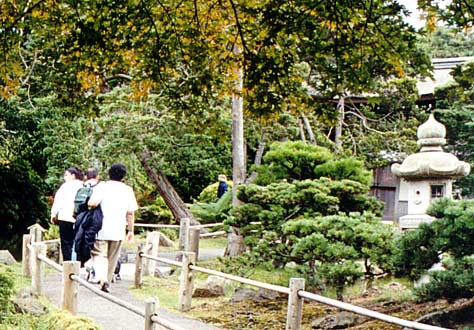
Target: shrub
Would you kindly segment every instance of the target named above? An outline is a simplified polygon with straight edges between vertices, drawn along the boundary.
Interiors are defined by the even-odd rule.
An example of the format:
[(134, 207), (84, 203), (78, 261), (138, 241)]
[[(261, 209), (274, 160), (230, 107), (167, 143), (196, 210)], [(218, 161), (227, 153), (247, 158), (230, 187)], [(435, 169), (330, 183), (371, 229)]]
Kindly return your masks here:
[(227, 191), (222, 197), (215, 202), (204, 203), (202, 202), (196, 202), (190, 205), (190, 210), (195, 217), (202, 223), (209, 223), (222, 222), (227, 218), (228, 214), (231, 209), (232, 205), (232, 195), (231, 191)]
[(434, 201), (427, 212), (436, 219), (429, 224), (424, 224), (415, 230), (405, 233), (398, 238), (395, 244), (396, 252), (392, 261), (393, 270), (400, 275), (407, 275), (412, 278), (416, 278), (427, 272), (434, 264), (442, 261), (442, 255), (448, 255), (451, 259), (450, 263), (443, 263), (447, 269), (443, 271), (430, 272), (431, 281), (415, 291), (419, 298), (425, 300), (431, 300), (439, 298), (446, 298), (450, 300), (474, 296), (474, 272), (472, 271), (474, 250), (474, 221), (474, 200), (457, 201), (445, 198)]
[(14, 292), (14, 287), (13, 274), (6, 269), (2, 267), (0, 269), (0, 320), (10, 312), (11, 312), (12, 306), (11, 299)]
[[(386, 268), (387, 259), (391, 252), (391, 243), (394, 233), (393, 228), (383, 225), (378, 217), (382, 210), (382, 204), (368, 194), (371, 177), (370, 172), (364, 169), (361, 162), (352, 158), (335, 158), (328, 149), (313, 146), (299, 142), (273, 143), (264, 158), (264, 164), (258, 167), (257, 184), (239, 186), (238, 198), (244, 203), (233, 210), (231, 216), (226, 219), (226, 225), (237, 227), (242, 235), (252, 257), (248, 260), (258, 263), (270, 261), (275, 268), (283, 267), (289, 262), (297, 263), (302, 271), (315, 283), (324, 283), (335, 287), (340, 299), (345, 285), (351, 284), (363, 274), (374, 277), (375, 269)], [(355, 262), (363, 258), (364, 268)]]

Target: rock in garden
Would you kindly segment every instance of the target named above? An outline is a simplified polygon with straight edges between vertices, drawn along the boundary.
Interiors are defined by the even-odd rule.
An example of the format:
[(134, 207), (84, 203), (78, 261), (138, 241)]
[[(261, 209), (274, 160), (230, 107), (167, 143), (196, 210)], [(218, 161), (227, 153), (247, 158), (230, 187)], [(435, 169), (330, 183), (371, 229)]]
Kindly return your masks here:
[(225, 284), (225, 279), (222, 278), (217, 276), (209, 276), (206, 281), (205, 287), (196, 287), (193, 293), (193, 297), (214, 297), (225, 296), (225, 292), (224, 288)]
[(174, 271), (174, 269), (170, 267), (164, 266), (159, 266), (157, 267), (156, 267), (154, 272), (154, 276), (158, 278), (166, 278), (170, 276)]
[(47, 309), (38, 299), (37, 295), (31, 291), (31, 289), (27, 288), (21, 290), (14, 299), (13, 302), (15, 310), (18, 313), (30, 314), (33, 315), (38, 316), (46, 313)]
[(172, 247), (173, 245), (173, 241), (165, 235), (164, 234), (160, 232), (159, 241), (159, 245), (161, 246), (168, 247)]
[(357, 324), (359, 320), (359, 316), (355, 314), (347, 312), (341, 312), (341, 313), (330, 315), (320, 318), (319, 318), (312, 322), (312, 329), (323, 329), (327, 330), (338, 329), (344, 329)]
[(219, 295), (205, 287), (196, 287), (193, 292), (193, 293), (192, 297), (207, 298), (212, 298), (220, 296), (221, 295)]
[(273, 290), (266, 289), (260, 288), (253, 300), (257, 302), (270, 301), (268, 300), (272, 301), (278, 299), (280, 296), (281, 295), (277, 292)]
[(209, 276), (206, 280), (206, 287), (212, 292), (218, 296), (224, 296), (225, 294), (225, 286), (226, 280), (223, 278), (216, 276)]
[(8, 250), (0, 250), (0, 262), (1, 264), (10, 265), (17, 263), (15, 259)]
[(255, 290), (249, 288), (245, 288), (239, 287), (234, 293), (231, 298), (230, 301), (231, 302), (240, 302), (245, 300), (254, 299), (257, 295), (258, 292)]

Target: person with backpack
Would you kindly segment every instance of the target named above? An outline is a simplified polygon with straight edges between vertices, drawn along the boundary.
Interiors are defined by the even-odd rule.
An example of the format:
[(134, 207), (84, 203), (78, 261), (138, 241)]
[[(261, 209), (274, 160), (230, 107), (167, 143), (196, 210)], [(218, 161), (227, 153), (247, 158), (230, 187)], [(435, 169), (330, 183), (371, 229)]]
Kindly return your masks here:
[(91, 257), (91, 251), (96, 239), (97, 234), (102, 226), (103, 215), (100, 206), (93, 209), (89, 209), (88, 202), (95, 188), (99, 183), (99, 179), (98, 170), (95, 168), (90, 168), (85, 172), (86, 180), (82, 187), (77, 191), (74, 203), (75, 204), (74, 213), (76, 220), (74, 229), (75, 233), (74, 244), (74, 250), (77, 256), (77, 260), (80, 261), (82, 267)]
[[(96, 187), (93, 192), (88, 203), (89, 207), (93, 208), (100, 205), (103, 213), (103, 223), (91, 253), (96, 276), (98, 278), (101, 290), (105, 292), (110, 292), (110, 284), (113, 279), (114, 273), (120, 253), (122, 242), (125, 238), (131, 242), (134, 238), (134, 212), (139, 208), (136, 199), (133, 189), (122, 181), (126, 174), (126, 169), (123, 164), (117, 163), (111, 166), (109, 170), (109, 180)], [(128, 233), (125, 232), (128, 225)]]
[(74, 206), (74, 202), (77, 191), (82, 187), (82, 182), (83, 176), (81, 171), (76, 167), (69, 167), (64, 173), (64, 182), (58, 190), (55, 195), (53, 204), (51, 208), (51, 215), (50, 220), (52, 224), (56, 224), (59, 226), (61, 250), (64, 261), (70, 261), (72, 256), (72, 251), (74, 240), (74, 227), (75, 219), (73, 216)]

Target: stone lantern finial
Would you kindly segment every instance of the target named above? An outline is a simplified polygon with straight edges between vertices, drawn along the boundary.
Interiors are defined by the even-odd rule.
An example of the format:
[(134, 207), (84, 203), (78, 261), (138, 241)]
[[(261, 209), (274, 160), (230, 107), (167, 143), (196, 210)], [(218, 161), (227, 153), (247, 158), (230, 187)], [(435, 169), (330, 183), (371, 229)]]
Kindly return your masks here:
[(442, 146), (446, 144), (446, 140), (445, 138), (446, 134), (446, 130), (445, 126), (436, 120), (433, 114), (430, 114), (429, 119), (424, 123), (418, 127), (417, 134), (418, 139), (417, 143), (421, 148), (420, 152), (437, 151), (442, 151)]

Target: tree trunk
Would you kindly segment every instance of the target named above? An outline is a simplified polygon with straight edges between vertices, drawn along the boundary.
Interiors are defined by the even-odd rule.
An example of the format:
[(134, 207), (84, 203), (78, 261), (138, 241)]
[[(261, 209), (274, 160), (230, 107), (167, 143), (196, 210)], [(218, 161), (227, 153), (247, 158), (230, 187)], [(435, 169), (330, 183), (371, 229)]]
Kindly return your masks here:
[[(245, 182), (246, 173), (245, 168), (244, 136), (243, 103), (242, 95), (243, 85), (243, 70), (239, 62), (236, 62), (235, 73), (237, 78), (234, 91), (232, 97), (232, 148), (233, 170), (232, 206), (235, 207), (241, 204), (237, 197), (237, 190), (239, 186)], [(244, 250), (243, 239), (238, 228), (232, 228), (228, 236), (228, 245), (226, 249), (225, 256), (234, 256), (238, 255)], [(236, 56), (240, 55), (241, 52), (238, 46), (234, 45), (233, 51)]]
[(335, 130), (335, 137), (334, 139), (336, 150), (334, 151), (339, 152), (342, 148), (342, 130), (344, 119), (345, 97), (341, 94), (339, 98), (337, 106), (338, 116), (338, 121)]
[(150, 166), (148, 162), (151, 157), (148, 151), (144, 151), (140, 157), (140, 161), (146, 172), (149, 176), (159, 192), (164, 201), (172, 213), (175, 219), (179, 222), (183, 218), (189, 218), (191, 225), (198, 225), (200, 224), (194, 217), (180, 197), (177, 193), (172, 185), (164, 174), (156, 170)]
[(310, 123), (306, 116), (303, 113), (301, 116), (303, 120), (305, 127), (309, 137), (311, 145), (315, 146), (316, 144), (316, 140)]
[(234, 207), (240, 204), (236, 193), (239, 185), (243, 184), (246, 176), (245, 165), (244, 138), (243, 101), (242, 96), (241, 96), (243, 84), (242, 79), (242, 69), (240, 68), (236, 68), (238, 80), (236, 83), (236, 89), (232, 97), (232, 148), (233, 170), (233, 177), (232, 204)]
[[(254, 161), (254, 165), (261, 165), (262, 159), (266, 144), (266, 133), (267, 132), (263, 131), (259, 142), (258, 149), (257, 149)], [(257, 176), (257, 171), (253, 171), (250, 176), (246, 179), (245, 184), (249, 184), (253, 183)]]
[(297, 122), (299, 128), (300, 134), (300, 135), (302, 142), (306, 143), (306, 138), (303, 126), (301, 119), (298, 119)]

